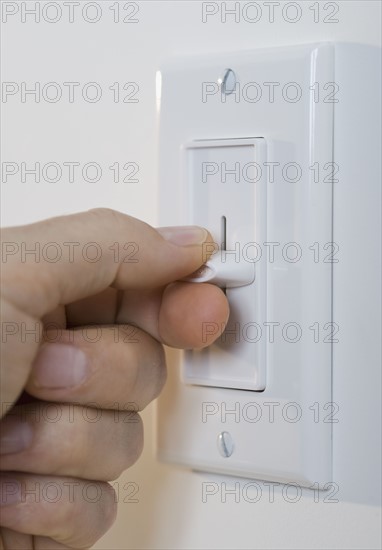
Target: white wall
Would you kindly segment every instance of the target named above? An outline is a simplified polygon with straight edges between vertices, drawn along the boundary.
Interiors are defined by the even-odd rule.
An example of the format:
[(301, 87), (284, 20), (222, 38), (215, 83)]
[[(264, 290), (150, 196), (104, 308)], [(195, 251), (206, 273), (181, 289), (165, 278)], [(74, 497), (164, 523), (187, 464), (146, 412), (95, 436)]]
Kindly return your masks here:
[[(100, 183), (89, 183), (77, 178), (73, 183), (63, 178), (59, 183), (35, 182), (29, 177), (24, 184), (17, 175), (2, 183), (2, 225), (23, 224), (45, 217), (101, 206), (116, 208), (155, 224), (157, 217), (157, 128), (155, 98), (155, 72), (169, 55), (244, 49), (327, 40), (349, 41), (377, 45), (381, 42), (381, 5), (379, 1), (339, 1), (339, 23), (314, 23), (311, 0), (301, 2), (303, 17), (295, 25), (284, 21), (276, 8), (276, 21), (269, 24), (265, 7), (262, 19), (256, 24), (229, 21), (222, 25), (219, 15), (202, 24), (202, 4), (197, 1), (141, 2), (137, 24), (114, 23), (111, 2), (102, 1), (103, 15), (99, 23), (89, 24), (77, 17), (69, 24), (66, 17), (54, 24), (32, 22), (30, 17), (23, 24), (18, 13), (3, 25), (3, 80), (18, 82), (99, 82), (104, 92), (103, 100), (95, 104), (88, 103), (77, 96), (74, 103), (20, 102), (20, 95), (12, 97), (3, 105), (3, 132), (2, 161), (25, 162), (29, 165), (36, 162), (96, 162), (104, 169)], [(312, 493), (306, 493), (298, 503), (286, 502), (276, 487), (274, 502), (270, 502), (266, 488), (258, 503), (248, 503), (241, 497), (238, 504), (231, 495), (224, 504), (218, 494), (202, 503), (202, 481), (224, 481), (208, 474), (198, 474), (158, 464), (154, 458), (153, 433), (153, 407), (145, 410), (146, 447), (140, 462), (127, 472), (120, 481), (121, 485), (129, 481), (139, 484), (138, 503), (121, 502), (118, 520), (113, 530), (96, 547), (102, 549), (125, 548), (380, 548), (381, 509), (364, 503), (375, 499), (376, 489), (368, 500), (362, 493), (362, 476), (370, 482), (370, 469), (378, 467), (365, 453), (364, 462), (356, 472), (361, 498), (341, 499), (339, 503), (314, 502)], [(140, 87), (139, 104), (114, 103), (108, 87), (117, 82), (136, 81)], [(114, 162), (123, 163), (133, 161), (140, 165), (139, 183), (114, 183), (109, 168)], [(353, 460), (349, 439), (354, 443), (371, 428), (358, 422), (354, 434), (348, 431), (342, 438), (347, 454), (335, 447), (335, 461), (339, 470)], [(169, 369), (176, 369), (176, 354), (172, 354)], [(226, 479), (227, 485), (232, 487), (236, 480)], [(363, 311), (352, 309), (351, 315), (359, 315)], [(121, 488), (121, 496), (128, 499), (128, 494)]]

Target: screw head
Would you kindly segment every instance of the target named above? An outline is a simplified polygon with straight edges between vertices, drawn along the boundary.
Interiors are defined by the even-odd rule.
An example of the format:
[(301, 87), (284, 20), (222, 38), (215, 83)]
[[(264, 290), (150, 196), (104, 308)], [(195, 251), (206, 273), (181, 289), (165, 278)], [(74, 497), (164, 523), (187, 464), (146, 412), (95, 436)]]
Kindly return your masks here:
[(223, 431), (218, 436), (217, 440), (217, 444), (219, 452), (223, 458), (227, 458), (231, 456), (234, 450), (234, 445), (233, 440), (229, 432)]
[(229, 68), (225, 70), (223, 78), (219, 80), (221, 80), (221, 87), (222, 91), (225, 95), (229, 95), (233, 93), (235, 90), (237, 80), (235, 72), (231, 69)]

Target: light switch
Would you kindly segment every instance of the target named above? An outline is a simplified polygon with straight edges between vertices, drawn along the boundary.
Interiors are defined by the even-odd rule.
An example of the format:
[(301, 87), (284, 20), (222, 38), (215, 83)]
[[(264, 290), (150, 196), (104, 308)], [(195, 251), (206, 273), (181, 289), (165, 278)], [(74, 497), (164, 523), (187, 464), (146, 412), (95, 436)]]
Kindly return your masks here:
[[(231, 313), (226, 330), (214, 344), (206, 349), (186, 351), (184, 355), (184, 380), (188, 383), (210, 386), (254, 390), (264, 390), (266, 382), (266, 340), (261, 337), (263, 324), (266, 320), (266, 261), (262, 252), (266, 237), (267, 208), (266, 197), (267, 188), (264, 168), (266, 161), (266, 144), (263, 138), (218, 140), (201, 140), (188, 144), (184, 149), (189, 208), (187, 223), (207, 227), (211, 232), (217, 245), (221, 251), (222, 263), (236, 263), (238, 268), (254, 270), (254, 279), (250, 284), (226, 289)], [(220, 332), (221, 328), (212, 319), (201, 327), (203, 339)]]
[[(167, 385), (158, 401), (157, 451), (161, 460), (199, 470), (315, 487), (331, 482), (331, 423), (324, 420), (327, 414), (336, 421), (336, 408), (332, 401), (332, 340), (337, 329), (332, 314), (332, 259), (336, 252), (332, 231), (333, 178), (336, 172), (333, 144), (335, 106), (340, 96), (334, 82), (335, 48), (329, 44), (307, 44), (298, 46), (216, 54), (172, 60), (158, 76), (158, 109), (160, 116), (160, 225), (198, 224), (209, 228), (222, 254), (254, 268), (254, 280), (244, 285), (225, 289), (232, 313), (224, 335), (214, 345), (201, 351), (172, 352)], [(199, 330), (215, 331), (214, 320)], [(235, 75), (227, 93), (226, 74)]]

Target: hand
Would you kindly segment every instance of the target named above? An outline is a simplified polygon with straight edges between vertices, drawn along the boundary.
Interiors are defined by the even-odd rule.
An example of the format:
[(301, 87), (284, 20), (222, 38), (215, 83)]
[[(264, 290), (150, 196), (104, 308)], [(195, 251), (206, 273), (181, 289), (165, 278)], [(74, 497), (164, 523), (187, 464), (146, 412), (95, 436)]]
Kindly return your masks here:
[(1, 394), (2, 410), (0, 451), (2, 549), (39, 549), (88, 548), (109, 529), (115, 519), (116, 499), (113, 489), (107, 482), (116, 478), (140, 456), (143, 442), (142, 423), (138, 413), (159, 394), (166, 377), (165, 357), (161, 343), (180, 348), (204, 347), (219, 336), (204, 338), (203, 322), (213, 322), (224, 328), (228, 315), (228, 304), (222, 291), (214, 286), (175, 282), (194, 271), (204, 263), (203, 250), (212, 237), (202, 228), (165, 228), (157, 231), (141, 221), (110, 210), (100, 209), (3, 231), (2, 260), (2, 321)]

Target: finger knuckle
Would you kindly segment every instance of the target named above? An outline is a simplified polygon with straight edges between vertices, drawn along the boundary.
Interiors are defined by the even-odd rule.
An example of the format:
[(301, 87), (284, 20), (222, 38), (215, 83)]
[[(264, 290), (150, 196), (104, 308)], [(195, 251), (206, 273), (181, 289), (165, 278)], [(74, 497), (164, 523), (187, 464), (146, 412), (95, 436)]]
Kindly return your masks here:
[(123, 215), (119, 212), (115, 210), (108, 208), (101, 207), (101, 208), (92, 209), (88, 211), (89, 215), (96, 218), (100, 223), (108, 225), (114, 225), (121, 226), (122, 222)]
[(88, 548), (94, 545), (110, 528), (116, 519), (117, 507), (117, 499), (114, 489), (107, 483), (100, 481), (75, 481), (76, 490), (70, 501), (66, 499), (66, 505), (61, 516), (61, 526), (60, 534), (55, 538), (66, 544), (76, 548)]
[(140, 457), (143, 451), (144, 437), (143, 423), (139, 414), (134, 413), (129, 416), (128, 421), (123, 423), (124, 434), (122, 436), (120, 441), (121, 445), (120, 451), (118, 454), (119, 458), (114, 462), (111, 473), (109, 471), (109, 480), (115, 479), (121, 475), (125, 470), (133, 465)]
[(167, 376), (166, 358), (164, 348), (160, 343), (153, 339), (151, 339), (149, 355), (145, 354), (145, 365), (143, 365), (143, 371), (145, 374), (146, 382), (146, 388), (145, 395), (140, 405), (140, 410), (142, 410), (151, 402), (159, 396), (166, 382)]

